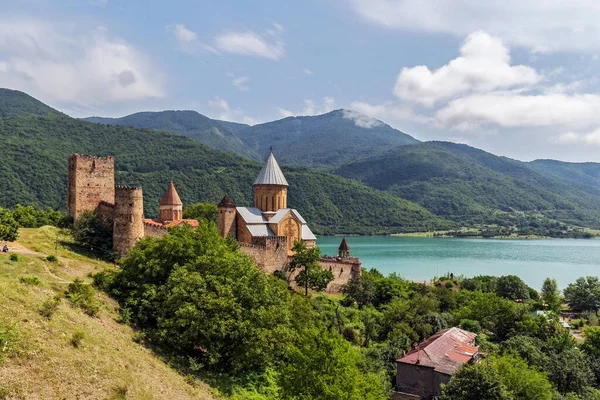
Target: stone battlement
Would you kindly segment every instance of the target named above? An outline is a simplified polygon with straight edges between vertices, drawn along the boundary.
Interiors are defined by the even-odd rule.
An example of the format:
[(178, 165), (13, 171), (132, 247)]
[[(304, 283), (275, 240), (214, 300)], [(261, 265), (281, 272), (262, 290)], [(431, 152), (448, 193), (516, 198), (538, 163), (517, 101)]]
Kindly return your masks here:
[(115, 188), (117, 190), (125, 190), (138, 191), (142, 191), (142, 187), (140, 186), (132, 186), (120, 185), (116, 185)]
[(74, 159), (88, 160), (91, 161), (95, 160), (102, 161), (113, 161), (115, 157), (111, 156), (100, 156), (88, 155), (80, 154), (74, 153), (76, 154), (72, 154), (69, 156), (69, 160)]

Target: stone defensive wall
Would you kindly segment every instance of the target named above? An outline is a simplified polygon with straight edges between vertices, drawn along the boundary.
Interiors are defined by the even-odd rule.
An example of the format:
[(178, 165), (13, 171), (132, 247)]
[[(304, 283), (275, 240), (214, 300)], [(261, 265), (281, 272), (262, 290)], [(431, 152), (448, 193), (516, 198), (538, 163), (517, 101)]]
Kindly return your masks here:
[(318, 260), (323, 269), (327, 269), (332, 272), (334, 279), (328, 286), (325, 292), (328, 293), (340, 293), (343, 287), (352, 277), (361, 275), (362, 267), (359, 259), (355, 257), (347, 257), (343, 258), (337, 257), (324, 257)]
[(157, 225), (152, 223), (144, 222), (144, 230), (145, 236), (156, 237), (154, 238), (159, 238), (163, 236), (168, 233), (168, 228), (164, 226)]
[(275, 237), (255, 237), (252, 244), (239, 242), (241, 252), (253, 258), (258, 267), (266, 274), (273, 274), (275, 271), (280, 270), (288, 263), (287, 250), (287, 237), (283, 236), (277, 236)]

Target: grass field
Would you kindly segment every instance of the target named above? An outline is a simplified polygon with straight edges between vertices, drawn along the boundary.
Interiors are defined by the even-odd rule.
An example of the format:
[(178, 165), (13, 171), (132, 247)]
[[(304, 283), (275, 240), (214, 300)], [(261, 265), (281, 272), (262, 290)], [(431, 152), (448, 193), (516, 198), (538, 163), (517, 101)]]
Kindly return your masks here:
[[(51, 227), (37, 229), (21, 229), (18, 242), (9, 244), (11, 253), (0, 253), (0, 399), (212, 399), (216, 398), (208, 386), (200, 382), (186, 379), (168, 366), (148, 349), (134, 341), (136, 333), (127, 325), (120, 323), (116, 303), (101, 293), (95, 294), (101, 308), (96, 317), (87, 316), (81, 309), (72, 307), (67, 299), (62, 300), (50, 318), (41, 315), (40, 310), (52, 302), (56, 295), (64, 293), (69, 283), (76, 277), (90, 283), (90, 274), (113, 266), (72, 251), (72, 243), (68, 236)], [(46, 255), (55, 255), (58, 250), (58, 262), (46, 261)], [(57, 235), (60, 244), (56, 250)]]

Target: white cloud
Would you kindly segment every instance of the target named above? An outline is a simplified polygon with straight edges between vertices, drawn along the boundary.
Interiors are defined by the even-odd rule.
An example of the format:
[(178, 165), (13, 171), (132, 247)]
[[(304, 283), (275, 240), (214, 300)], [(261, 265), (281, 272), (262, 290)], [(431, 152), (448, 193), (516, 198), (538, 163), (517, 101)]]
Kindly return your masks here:
[(236, 31), (226, 32), (216, 37), (215, 41), (218, 49), (224, 52), (236, 54), (262, 57), (274, 60), (278, 60), (285, 56), (285, 48), (283, 40), (283, 27), (278, 24), (274, 24), (272, 29), (267, 30), (264, 34), (260, 34), (253, 31), (240, 32)]
[(177, 24), (173, 26), (173, 32), (177, 40), (185, 42), (189, 42), (197, 40), (197, 34), (194, 32), (185, 27), (185, 25), (181, 24)]
[(276, 109), (281, 117), (283, 118), (290, 117), (296, 115), (291, 111), (280, 107), (276, 107)]
[(544, 94), (525, 94), (513, 92), (494, 92), (486, 94), (476, 94), (453, 100), (436, 112), (435, 119), (443, 126), (465, 131), (475, 129), (481, 126), (491, 124), (505, 128), (528, 127), (553, 127), (560, 126), (572, 129), (585, 129), (591, 125), (600, 124), (600, 96), (593, 94), (564, 94), (560, 93)]
[(311, 76), (313, 74), (312, 70), (311, 70), (308, 68), (304, 68), (303, 71), (303, 73), (309, 76)]
[(360, 113), (356, 111), (352, 110), (343, 110), (343, 117), (354, 121), (355, 125), (365, 128), (371, 128), (382, 125), (383, 123), (376, 119)]
[(105, 28), (88, 29), (79, 27), (73, 24), (63, 24), (34, 19), (14, 18), (0, 18), (0, 87), (7, 87), (21, 90), (47, 101), (51, 101), (67, 107), (86, 108), (93, 108), (103, 104), (160, 97), (164, 95), (160, 72), (135, 47), (121, 39), (110, 35)]
[(580, 134), (582, 133), (569, 132), (561, 134), (555, 138), (555, 142), (561, 144), (571, 144), (569, 143), (584, 144), (598, 146), (600, 146), (600, 128), (591, 132)]
[(400, 122), (415, 118), (414, 114), (410, 108), (392, 102), (388, 102), (381, 104), (372, 104), (364, 102), (356, 101), (351, 103), (351, 109), (355, 110), (362, 114), (366, 115), (373, 118), (389, 121)]
[(212, 109), (219, 113), (216, 118), (222, 120), (243, 123), (253, 125), (261, 122), (257, 119), (247, 116), (244, 111), (238, 108), (233, 110), (229, 105), (227, 101), (218, 97), (214, 97), (214, 98), (208, 101), (208, 106)]
[(240, 76), (242, 77), (234, 77), (232, 80), (232, 84), (241, 91), (246, 91), (250, 89), (247, 85), (249, 78), (244, 76)]
[(178, 50), (188, 54), (199, 54), (208, 52), (215, 54), (219, 52), (213, 47), (202, 42), (198, 38), (197, 33), (188, 28), (183, 24), (176, 24), (172, 25), (167, 25), (166, 30), (172, 34), (176, 41)]
[(394, 93), (398, 98), (430, 107), (441, 100), (445, 100), (466, 92), (488, 92), (492, 90), (533, 84), (539, 81), (540, 77), (533, 68), (521, 65), (511, 67), (509, 50), (500, 39), (492, 37), (484, 32), (479, 31), (469, 35), (460, 49), (460, 56), (447, 64), (432, 72), (428, 67), (423, 65), (410, 68), (403, 68), (397, 77)]
[(555, 0), (508, 0), (492, 2), (488, 1), (458, 0), (352, 0), (354, 8), (361, 17), (368, 21), (388, 28), (433, 33), (446, 33), (461, 37), (478, 30), (484, 30), (494, 35), (502, 37), (512, 44), (527, 47), (538, 52), (559, 51), (597, 51), (600, 47), (600, 3), (596, 0), (579, 0), (575, 1)]

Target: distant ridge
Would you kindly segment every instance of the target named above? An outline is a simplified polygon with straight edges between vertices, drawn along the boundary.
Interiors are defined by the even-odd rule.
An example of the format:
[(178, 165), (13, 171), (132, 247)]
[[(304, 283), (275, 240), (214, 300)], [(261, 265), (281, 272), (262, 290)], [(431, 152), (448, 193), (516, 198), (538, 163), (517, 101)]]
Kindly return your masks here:
[(387, 124), (354, 111), (341, 109), (323, 115), (290, 117), (275, 121), (252, 126), (238, 123), (211, 119), (194, 111), (142, 112), (119, 118), (88, 117), (83, 120), (98, 123), (161, 130), (182, 134), (190, 137), (215, 149), (232, 152), (261, 162), (267, 154), (269, 148), (273, 147), (281, 164), (314, 168), (327, 168), (377, 154), (396, 146), (420, 143), (416, 139), (391, 127)]

